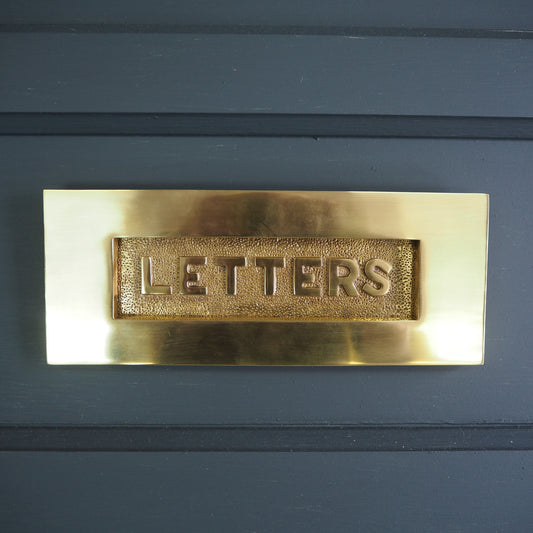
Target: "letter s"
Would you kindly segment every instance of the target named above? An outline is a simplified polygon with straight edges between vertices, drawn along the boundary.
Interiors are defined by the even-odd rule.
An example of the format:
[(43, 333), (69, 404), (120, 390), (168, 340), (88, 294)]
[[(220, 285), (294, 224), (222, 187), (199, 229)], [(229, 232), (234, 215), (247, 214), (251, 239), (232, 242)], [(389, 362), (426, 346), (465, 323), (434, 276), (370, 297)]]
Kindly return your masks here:
[(390, 280), (377, 271), (376, 272), (376, 267), (388, 274), (392, 271), (392, 265), (385, 261), (380, 259), (371, 259), (366, 262), (364, 270), (367, 277), (372, 281), (381, 286), (378, 289), (368, 283), (363, 286), (363, 291), (364, 291), (371, 296), (382, 296), (387, 294), (390, 289)]

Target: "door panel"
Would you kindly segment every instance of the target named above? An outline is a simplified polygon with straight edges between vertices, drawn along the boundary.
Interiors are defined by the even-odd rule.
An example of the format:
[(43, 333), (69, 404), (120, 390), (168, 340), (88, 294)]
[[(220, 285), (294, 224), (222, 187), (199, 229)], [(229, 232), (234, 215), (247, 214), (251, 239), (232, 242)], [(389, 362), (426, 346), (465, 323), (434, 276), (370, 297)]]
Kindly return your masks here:
[[(84, 2), (9, 0), (0, 6), (0, 231), (2, 302), (0, 309), (0, 453), (1, 531), (344, 531), (526, 531), (531, 523), (533, 424), (531, 344), (532, 183), (533, 90), (533, 11), (525, 1), (485, 2), (482, 7), (465, 2), (269, 2)], [(45, 341), (42, 188), (214, 188), (482, 192), (491, 194), (485, 366), (475, 367), (339, 368), (47, 367)]]
[(59, 454), (41, 453), (0, 453), (0, 468), (11, 492), (6, 494), (6, 483), (2, 483), (3, 499), (9, 498), (11, 505), (0, 512), (0, 525), (3, 531), (91, 532), (96, 531), (259, 531), (263, 532), (386, 531), (419, 531), (432, 532), (467, 531), (493, 532), (521, 531), (533, 520), (531, 482), (533, 456), (531, 452), (437, 453), (377, 452), (315, 454), (311, 453), (199, 453), (91, 453)]
[(31, 33), (5, 33), (0, 36), (3, 74), (7, 82), (0, 86), (0, 112), (73, 112), (218, 113), (359, 114), (529, 117), (533, 116), (533, 75), (528, 58), (533, 55), (533, 39), (440, 38), (324, 35), (140, 34)]

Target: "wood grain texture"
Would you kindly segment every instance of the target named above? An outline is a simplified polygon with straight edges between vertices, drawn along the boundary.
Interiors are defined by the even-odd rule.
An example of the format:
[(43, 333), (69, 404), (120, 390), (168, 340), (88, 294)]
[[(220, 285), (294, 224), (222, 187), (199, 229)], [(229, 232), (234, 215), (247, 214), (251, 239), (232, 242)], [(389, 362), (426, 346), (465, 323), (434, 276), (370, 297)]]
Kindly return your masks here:
[(533, 72), (530, 66), (533, 55), (533, 40), (427, 38), (415, 37), (374, 37), (290, 35), (146, 34), (108, 34), (2, 33), (0, 37), (0, 64), (4, 80), (0, 87), (0, 112), (124, 112), (344, 114), (367, 114), (518, 117), (533, 117)]
[(487, 533), (525, 531), (533, 519), (531, 481), (533, 452), (437, 453), (332, 453), (328, 454), (224, 453), (67, 453), (0, 453), (0, 466), (3, 482), (0, 486), (0, 494), (6, 503), (0, 512), (0, 528), (4, 531), (40, 532), (44, 530), (58, 533), (106, 531), (125, 533), (152, 531), (237, 532), (275, 532), (288, 530), (292, 532), (356, 531), (365, 532), (403, 531)]

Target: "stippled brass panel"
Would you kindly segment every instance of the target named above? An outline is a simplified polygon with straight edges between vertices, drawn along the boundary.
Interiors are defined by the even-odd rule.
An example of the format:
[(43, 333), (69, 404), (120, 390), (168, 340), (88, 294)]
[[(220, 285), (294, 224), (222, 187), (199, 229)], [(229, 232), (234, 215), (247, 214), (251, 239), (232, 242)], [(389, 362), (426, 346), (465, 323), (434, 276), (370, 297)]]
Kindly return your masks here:
[(114, 317), (144, 319), (243, 320), (380, 320), (414, 320), (418, 317), (417, 280), (418, 241), (399, 239), (373, 239), (234, 237), (213, 236), (168, 238), (150, 237), (114, 238)]

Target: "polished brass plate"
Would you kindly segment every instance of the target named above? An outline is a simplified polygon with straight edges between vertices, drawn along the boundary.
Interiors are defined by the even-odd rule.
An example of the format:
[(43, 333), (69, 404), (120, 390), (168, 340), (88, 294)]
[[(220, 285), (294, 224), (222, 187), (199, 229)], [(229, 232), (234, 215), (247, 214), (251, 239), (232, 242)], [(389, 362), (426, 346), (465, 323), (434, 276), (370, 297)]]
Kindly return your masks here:
[(459, 364), (482, 364), (483, 352), (487, 241), (488, 195), (479, 194), (260, 191), (125, 190), (121, 191), (44, 191), (46, 277), (47, 353), (50, 364), (200, 364), (255, 365)]

